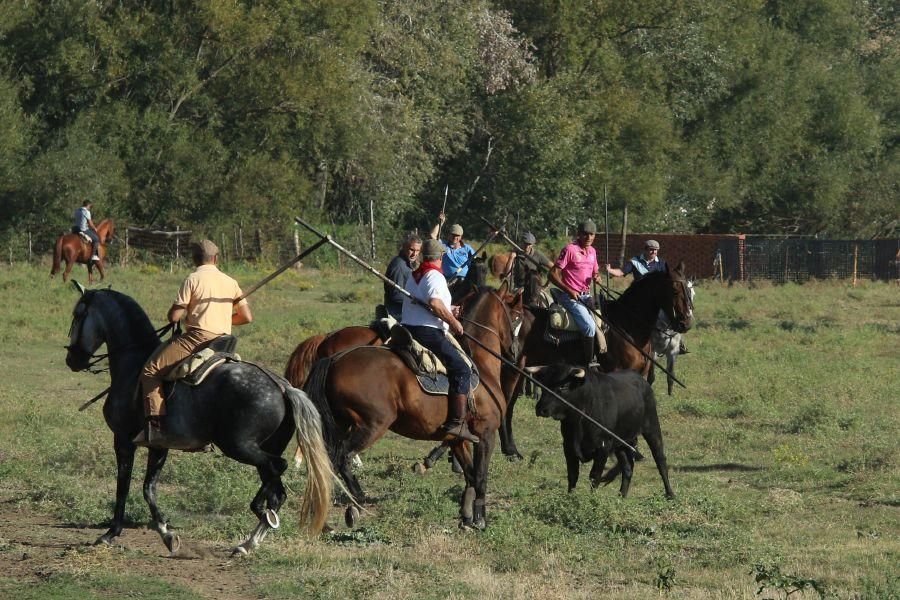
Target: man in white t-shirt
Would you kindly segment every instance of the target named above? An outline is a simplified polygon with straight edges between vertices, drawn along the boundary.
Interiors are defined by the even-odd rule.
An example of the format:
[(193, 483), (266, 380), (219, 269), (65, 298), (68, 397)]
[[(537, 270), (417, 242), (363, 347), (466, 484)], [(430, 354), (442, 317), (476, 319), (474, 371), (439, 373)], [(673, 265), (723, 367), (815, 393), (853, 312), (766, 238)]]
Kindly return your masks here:
[(424, 242), (422, 249), (423, 262), (407, 281), (405, 288), (415, 299), (429, 305), (431, 311), (406, 297), (403, 302), (402, 313), (402, 324), (418, 342), (436, 354), (446, 367), (449, 384), (448, 397), (449, 404), (448, 419), (441, 427), (443, 431), (455, 437), (477, 443), (479, 439), (469, 431), (465, 418), (468, 394), (470, 390), (471, 369), (447, 336), (447, 331), (451, 330), (455, 334), (463, 334), (463, 327), (454, 314), (455, 309), (451, 304), (451, 295), (441, 266), (444, 249), (440, 241), (429, 239)]

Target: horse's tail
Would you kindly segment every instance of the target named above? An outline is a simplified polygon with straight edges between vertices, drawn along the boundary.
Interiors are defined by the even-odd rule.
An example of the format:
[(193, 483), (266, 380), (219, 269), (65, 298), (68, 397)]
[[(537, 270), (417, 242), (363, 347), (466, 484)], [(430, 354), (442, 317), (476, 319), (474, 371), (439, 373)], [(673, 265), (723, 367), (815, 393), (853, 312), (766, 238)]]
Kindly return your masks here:
[(324, 527), (331, 504), (333, 487), (335, 476), (322, 436), (322, 421), (318, 412), (308, 396), (303, 391), (289, 386), (284, 393), (292, 405), (298, 446), (307, 458), (307, 483), (300, 512), (301, 523), (306, 523), (309, 535), (318, 535)]
[(317, 353), (320, 345), (329, 334), (319, 334), (306, 339), (297, 346), (290, 357), (285, 370), (285, 378), (294, 386), (298, 388), (303, 388), (310, 370), (313, 364), (317, 359)]
[(343, 450), (344, 442), (340, 437), (335, 419), (325, 392), (328, 371), (332, 361), (329, 357), (314, 363), (303, 389), (308, 393), (320, 416), (324, 441), (333, 466), (339, 465), (339, 459)]
[(54, 251), (53, 260), (50, 276), (53, 277), (57, 273), (58, 273), (61, 267), (62, 252), (64, 237), (65, 236), (61, 236), (57, 239)]

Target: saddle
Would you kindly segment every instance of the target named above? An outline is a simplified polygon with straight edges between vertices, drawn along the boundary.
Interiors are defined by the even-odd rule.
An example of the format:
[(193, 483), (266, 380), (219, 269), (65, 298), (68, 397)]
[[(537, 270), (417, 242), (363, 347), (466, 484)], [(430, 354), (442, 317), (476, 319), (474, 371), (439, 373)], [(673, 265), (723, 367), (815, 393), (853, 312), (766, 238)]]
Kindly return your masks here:
[(78, 231), (77, 233), (81, 241), (88, 244), (92, 244), (93, 242), (86, 232), (82, 231)]
[[(541, 293), (542, 302), (545, 302), (548, 313), (548, 324), (544, 336), (545, 341), (557, 345), (582, 338), (581, 331), (571, 314), (560, 301), (564, 292), (557, 289), (548, 290), (544, 289)], [(607, 348), (605, 336), (608, 327), (598, 315), (592, 312), (593, 317), (596, 325), (597, 339), (601, 353), (605, 353)]]
[[(395, 324), (390, 331), (390, 338), (385, 347), (395, 353), (412, 371), (416, 377), (423, 392), (432, 395), (446, 395), (449, 389), (446, 368), (435, 354), (417, 342), (406, 329), (399, 324)], [(472, 370), (472, 375), (470, 383), (470, 405), (472, 398), (472, 394), (479, 384), (477, 368), (472, 360), (461, 348), (454, 337), (448, 337)]]
[(165, 381), (173, 382), (178, 381), (190, 386), (196, 386), (203, 382), (213, 369), (226, 362), (241, 362), (240, 356), (232, 351), (236, 348), (237, 337), (230, 335), (223, 335), (210, 342), (209, 346), (191, 355), (174, 366), (165, 377)]

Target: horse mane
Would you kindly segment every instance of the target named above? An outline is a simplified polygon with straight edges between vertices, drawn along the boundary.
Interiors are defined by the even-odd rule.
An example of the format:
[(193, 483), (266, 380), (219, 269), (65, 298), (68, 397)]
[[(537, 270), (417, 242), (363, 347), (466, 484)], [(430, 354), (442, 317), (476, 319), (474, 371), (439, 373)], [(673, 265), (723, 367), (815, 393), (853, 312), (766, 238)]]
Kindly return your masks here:
[(118, 313), (117, 318), (131, 329), (130, 336), (134, 342), (139, 344), (143, 343), (155, 345), (159, 343), (159, 338), (148, 316), (138, 303), (128, 295), (111, 289), (104, 290), (93, 290), (85, 293), (86, 298), (96, 297), (102, 299), (108, 299), (114, 306)]

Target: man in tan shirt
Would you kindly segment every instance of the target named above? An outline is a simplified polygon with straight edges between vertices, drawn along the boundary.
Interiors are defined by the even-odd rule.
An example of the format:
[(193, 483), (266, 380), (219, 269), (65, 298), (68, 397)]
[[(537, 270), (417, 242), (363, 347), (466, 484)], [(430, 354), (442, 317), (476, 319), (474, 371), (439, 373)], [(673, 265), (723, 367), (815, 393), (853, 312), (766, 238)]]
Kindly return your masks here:
[(237, 282), (217, 269), (218, 249), (214, 243), (208, 240), (203, 240), (192, 247), (192, 258), (197, 268), (182, 283), (175, 301), (168, 311), (168, 322), (175, 323), (184, 318), (184, 332), (153, 354), (143, 368), (140, 377), (144, 400), (147, 425), (133, 442), (138, 445), (147, 446), (165, 445), (165, 434), (162, 419), (165, 415), (164, 399), (161, 392), (164, 377), (178, 363), (192, 354), (204, 348), (221, 335), (230, 334), (232, 326), (252, 322), (252, 315), (247, 301), (243, 299), (234, 303), (243, 294)]

